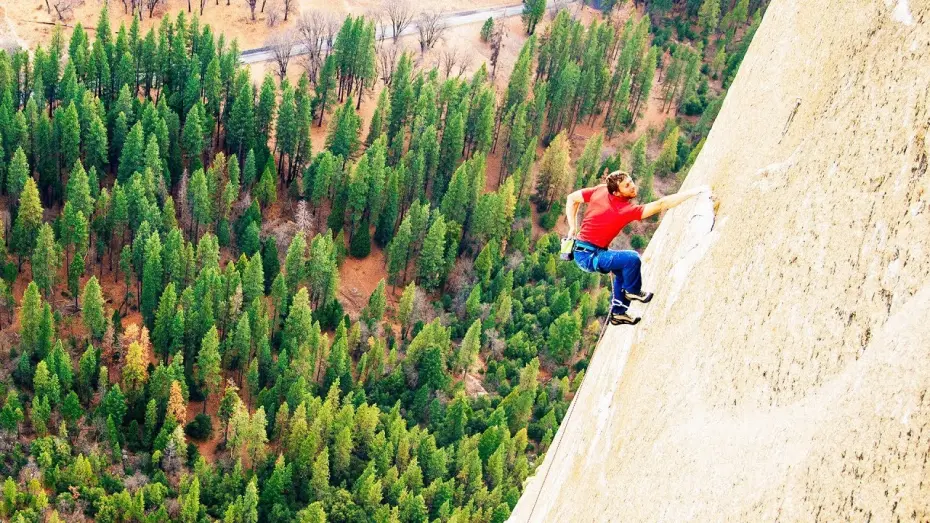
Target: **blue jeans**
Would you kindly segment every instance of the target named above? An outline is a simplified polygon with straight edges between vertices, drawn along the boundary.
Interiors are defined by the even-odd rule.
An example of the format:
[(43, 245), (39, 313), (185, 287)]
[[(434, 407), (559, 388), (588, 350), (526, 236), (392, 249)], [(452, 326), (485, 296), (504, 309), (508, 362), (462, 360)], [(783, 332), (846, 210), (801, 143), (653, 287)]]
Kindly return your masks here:
[[(574, 252), (574, 260), (578, 267), (587, 272), (613, 273), (613, 282), (611, 312), (618, 313), (625, 313), (630, 304), (629, 300), (624, 297), (624, 290), (637, 295), (641, 292), (641, 257), (636, 251), (630, 250), (621, 251), (601, 249), (585, 242), (576, 242), (576, 248)], [(595, 252), (591, 252), (582, 249), (589, 249)]]

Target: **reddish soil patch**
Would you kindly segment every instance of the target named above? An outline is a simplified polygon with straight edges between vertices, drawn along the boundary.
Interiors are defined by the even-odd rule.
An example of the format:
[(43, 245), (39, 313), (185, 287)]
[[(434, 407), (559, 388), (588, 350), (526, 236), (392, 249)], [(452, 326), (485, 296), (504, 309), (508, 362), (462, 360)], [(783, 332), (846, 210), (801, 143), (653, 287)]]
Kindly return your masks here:
[[(347, 258), (340, 268), (340, 283), (338, 297), (345, 310), (353, 319), (357, 319), (361, 311), (367, 304), (369, 298), (376, 288), (381, 279), (387, 280), (385, 252), (373, 244), (370, 255), (363, 259)], [(390, 306), (397, 299), (392, 299), (393, 293), (387, 292)]]

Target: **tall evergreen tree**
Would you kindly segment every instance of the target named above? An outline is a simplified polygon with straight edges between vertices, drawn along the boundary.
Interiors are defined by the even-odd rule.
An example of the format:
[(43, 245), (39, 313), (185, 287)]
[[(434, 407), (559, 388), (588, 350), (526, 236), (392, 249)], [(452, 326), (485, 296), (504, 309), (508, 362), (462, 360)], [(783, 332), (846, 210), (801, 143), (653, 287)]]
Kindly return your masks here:
[(215, 325), (208, 330), (201, 343), (201, 347), (198, 353), (197, 360), (197, 381), (203, 392), (204, 396), (203, 412), (206, 413), (206, 405), (210, 395), (216, 392), (221, 382), (221, 359), (219, 349), (219, 340), (217, 330)]
[(462, 111), (456, 110), (448, 116), (445, 128), (442, 136), (436, 182), (433, 188), (433, 196), (435, 201), (440, 201), (445, 192), (449, 181), (458, 164), (463, 149), (464, 139), (464, 120)]
[(351, 97), (337, 109), (330, 126), (326, 142), (326, 146), (334, 155), (342, 157), (344, 162), (351, 158), (359, 148), (359, 137), (361, 121), (355, 110)]
[(42, 224), (37, 237), (36, 245), (31, 258), (31, 264), (33, 275), (33, 279), (48, 300), (51, 295), (57, 282), (57, 275), (61, 265), (61, 248), (56, 241), (51, 226), (47, 224)]
[(165, 363), (166, 363), (171, 352), (173, 339), (173, 329), (176, 315), (177, 299), (174, 282), (169, 282), (162, 293), (159, 300), (159, 305), (155, 315), (155, 320), (152, 332), (152, 340), (156, 355), (162, 356)]
[(417, 264), (419, 282), (427, 289), (437, 289), (444, 279), (445, 260), (446, 223), (442, 215), (438, 214), (431, 225), (424, 241)]
[(566, 193), (568, 188), (572, 184), (569, 162), (569, 144), (564, 132), (558, 135), (548, 147), (541, 161), (537, 181), (537, 196), (541, 204), (548, 210), (557, 197)]
[(101, 288), (96, 277), (92, 275), (85, 285), (81, 301), (81, 313), (83, 322), (93, 340), (101, 340), (104, 334), (106, 327), (106, 318), (104, 310), (104, 298), (102, 294)]
[(546, 0), (524, 0), (523, 5), (524, 7), (522, 17), (527, 34), (532, 35), (535, 31), (537, 25), (545, 13), (546, 5)]
[(526, 100), (528, 95), (531, 81), (531, 72), (535, 50), (536, 38), (531, 36), (524, 44), (517, 59), (514, 69), (510, 77), (504, 100), (504, 104), (502, 110), (503, 114), (507, 114), (510, 110), (518, 104)]
[(119, 151), (118, 180), (122, 183), (126, 183), (134, 172), (142, 172), (144, 165), (144, 137), (141, 122), (137, 122), (129, 132)]
[(81, 132), (77, 110), (73, 101), (71, 101), (64, 110), (59, 109), (55, 119), (58, 147), (62, 162), (61, 166), (66, 170), (70, 170), (74, 164), (79, 159), (80, 153), (80, 138)]
[(147, 240), (145, 245), (140, 302), (140, 311), (147, 326), (154, 328), (157, 306), (163, 287), (164, 271), (162, 261), (162, 246), (158, 232), (154, 232)]
[(14, 224), (13, 235), (13, 243), (16, 251), (21, 257), (33, 253), (42, 223), (43, 210), (34, 178), (28, 177), (24, 185), (22, 193), (20, 197), (18, 210)]
[(12, 158), (7, 171), (7, 183), (6, 188), (7, 192), (14, 201), (20, 198), (22, 192), (30, 175), (30, 168), (25, 154), (21, 146), (16, 149)]
[(404, 218), (398, 230), (388, 247), (388, 274), (393, 285), (404, 284), (401, 273), (406, 273), (406, 268), (409, 258), (410, 245), (412, 240), (411, 235), (411, 225), (410, 220)]

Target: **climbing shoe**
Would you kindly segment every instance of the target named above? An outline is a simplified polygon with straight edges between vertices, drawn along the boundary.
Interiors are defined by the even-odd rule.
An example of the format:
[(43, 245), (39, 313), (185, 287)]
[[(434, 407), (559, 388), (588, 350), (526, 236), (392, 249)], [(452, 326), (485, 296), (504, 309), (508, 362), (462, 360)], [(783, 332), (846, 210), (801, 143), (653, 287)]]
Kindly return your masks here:
[(649, 292), (643, 292), (636, 294), (626, 291), (624, 291), (624, 297), (628, 300), (632, 301), (636, 301), (644, 303), (649, 303), (653, 297), (653, 293)]
[(609, 318), (610, 324), (615, 326), (622, 325), (636, 325), (642, 319), (638, 317), (633, 317), (625, 312), (621, 313), (617, 312), (611, 312)]

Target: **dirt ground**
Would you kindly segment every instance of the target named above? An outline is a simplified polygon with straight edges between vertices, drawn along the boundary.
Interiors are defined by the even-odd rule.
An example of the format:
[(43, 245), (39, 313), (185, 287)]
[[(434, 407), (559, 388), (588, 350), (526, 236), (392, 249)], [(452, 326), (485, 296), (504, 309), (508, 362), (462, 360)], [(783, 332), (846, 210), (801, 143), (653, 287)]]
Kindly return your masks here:
[[(367, 304), (369, 298), (382, 279), (387, 280), (386, 266), (386, 257), (384, 251), (373, 245), (370, 255), (362, 260), (348, 257), (339, 270), (340, 286), (338, 293), (338, 297), (345, 310), (352, 318), (356, 319)], [(393, 306), (394, 298), (388, 293), (389, 306)]]

